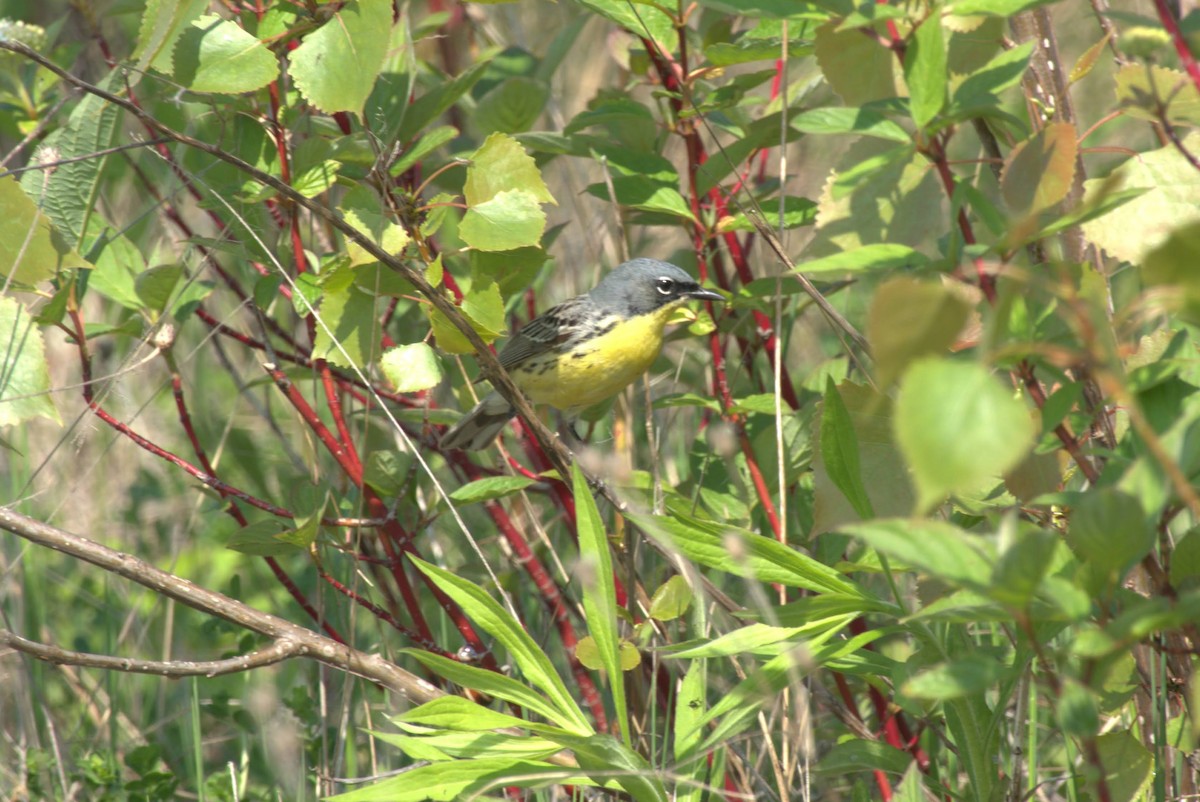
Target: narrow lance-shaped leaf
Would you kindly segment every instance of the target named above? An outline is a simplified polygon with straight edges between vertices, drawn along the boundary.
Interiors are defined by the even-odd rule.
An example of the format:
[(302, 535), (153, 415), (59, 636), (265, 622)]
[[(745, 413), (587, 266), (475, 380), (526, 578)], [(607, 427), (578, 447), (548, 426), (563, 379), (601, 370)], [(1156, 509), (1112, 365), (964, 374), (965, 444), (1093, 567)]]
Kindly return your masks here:
[(572, 482), (577, 514), (577, 528), (581, 560), (590, 567), (582, 573), (584, 580), (582, 589), (584, 609), (589, 631), (596, 643), (600, 659), (607, 673), (622, 737), (627, 746), (631, 743), (620, 657), (620, 638), (617, 629), (617, 607), (614, 583), (613, 565), (605, 529), (589, 487), (577, 465), (572, 464)]
[(525, 678), (543, 691), (559, 711), (570, 720), (574, 731), (588, 734), (592, 732), (591, 726), (568, 691), (549, 658), (520, 624), (482, 589), (453, 573), (416, 558), (411, 558), (416, 566), (428, 576), (470, 616), (481, 628), (498, 641), (507, 651)]
[(873, 517), (872, 506), (862, 481), (857, 440), (850, 415), (831, 376), (827, 378), (820, 431), (820, 443), (823, 461), (830, 478), (851, 504), (859, 517), (865, 520)]

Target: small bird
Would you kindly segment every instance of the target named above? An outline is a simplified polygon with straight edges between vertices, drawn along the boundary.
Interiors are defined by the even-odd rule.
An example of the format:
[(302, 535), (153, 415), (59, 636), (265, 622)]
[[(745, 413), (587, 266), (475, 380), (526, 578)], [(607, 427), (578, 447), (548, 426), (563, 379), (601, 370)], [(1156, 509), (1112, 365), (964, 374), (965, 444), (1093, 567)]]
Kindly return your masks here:
[[(586, 408), (614, 396), (648, 370), (662, 349), (665, 325), (675, 309), (690, 299), (724, 302), (722, 294), (702, 288), (687, 272), (670, 263), (641, 257), (622, 264), (605, 276), (593, 290), (555, 306), (522, 327), (498, 354), (499, 362), (511, 375), (514, 382), (534, 404), (546, 404), (563, 411), (570, 419)], [(482, 450), (492, 443), (516, 411), (499, 393), (492, 392), (442, 436), (441, 446), (446, 449)]]

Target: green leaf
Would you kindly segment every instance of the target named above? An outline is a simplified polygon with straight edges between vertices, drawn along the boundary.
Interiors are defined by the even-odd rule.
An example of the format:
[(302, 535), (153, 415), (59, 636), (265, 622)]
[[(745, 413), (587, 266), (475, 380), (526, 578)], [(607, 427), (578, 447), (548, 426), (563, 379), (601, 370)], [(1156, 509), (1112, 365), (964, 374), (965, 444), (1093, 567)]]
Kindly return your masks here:
[(883, 742), (858, 739), (847, 739), (836, 744), (817, 762), (816, 771), (820, 775), (835, 776), (860, 771), (874, 771), (881, 770), (898, 775), (903, 774), (912, 760), (909, 754)]
[[(852, 421), (858, 451), (862, 484), (866, 490), (874, 516), (908, 515), (913, 509), (914, 495), (907, 469), (893, 436), (893, 412), (891, 399), (867, 387), (844, 381), (838, 387), (839, 395)], [(822, 448), (818, 448), (813, 465), (814, 518), (813, 534), (834, 531), (843, 523), (861, 520), (860, 516), (831, 478), (826, 466)]]
[(866, 520), (875, 516), (862, 479), (857, 438), (849, 412), (831, 376), (827, 376), (820, 430), (820, 445), (823, 464), (828, 476), (851, 504), (861, 519)]
[[(802, 197), (790, 196), (783, 198), (784, 204), (783, 228), (788, 229), (809, 225), (816, 221), (817, 205), (812, 201)], [(721, 219), (718, 224), (718, 232), (723, 233), (729, 231), (756, 231), (757, 228), (744, 212), (738, 211), (734, 215)], [(780, 203), (778, 197), (761, 201), (761, 217), (770, 229), (779, 230), (779, 211)]]
[(42, 331), (36, 327), (32, 318), (21, 304), (11, 297), (0, 296), (0, 427), (19, 424), (38, 417), (49, 419), (61, 425), (62, 421), (51, 395), (51, 383), (45, 355)]
[(454, 139), (459, 134), (458, 130), (452, 126), (439, 126), (423, 133), (416, 143), (405, 149), (399, 159), (391, 166), (389, 171), (391, 175), (396, 176), (407, 170), (423, 158), (438, 148)]
[(909, 39), (904, 59), (904, 73), (910, 97), (910, 112), (917, 127), (923, 129), (935, 118), (945, 105), (947, 84), (947, 52), (942, 28), (941, 14), (936, 11), (922, 22)]
[(928, 257), (908, 246), (899, 244), (878, 243), (860, 247), (802, 263), (799, 268), (804, 274), (853, 272), (903, 267), (921, 267), (929, 262)]
[(1076, 61), (1069, 74), (1069, 82), (1073, 84), (1087, 76), (1098, 62), (1110, 43), (1113, 34), (1110, 30), (1101, 39), (1089, 47)]
[(1000, 476), (1019, 462), (1032, 446), (1034, 427), (1030, 414), (1023, 403), (1014, 397), (1011, 389), (1002, 387), (981, 364), (926, 358), (911, 365), (901, 381), (895, 419), (897, 439), (915, 477), (921, 509), (928, 509), (949, 494), (974, 490), (987, 479)]
[(921, 671), (903, 683), (901, 692), (916, 699), (940, 701), (981, 694), (989, 689), (1012, 672), (1011, 667), (1007, 666), (993, 655), (977, 654), (935, 665)]
[[(506, 786), (539, 787), (562, 783), (592, 786), (593, 781), (583, 776), (565, 772), (562, 766), (533, 760), (515, 759), (509, 755), (496, 757), (484, 757), (468, 760), (445, 760), (418, 766), (368, 786), (327, 798), (331, 802), (446, 802), (465, 799), (487, 799)], [(605, 781), (605, 785), (617, 785), (612, 781)]]
[[(756, 38), (742, 37), (734, 42), (716, 42), (705, 47), (704, 52), (709, 61), (715, 66), (721, 67), (757, 61), (774, 60), (782, 57), (783, 49), (783, 42), (781, 38)], [(793, 40), (788, 46), (788, 57), (799, 58), (812, 54), (812, 47)]]
[(957, 338), (969, 316), (970, 308), (961, 295), (942, 283), (922, 281), (907, 277), (898, 277), (882, 284), (876, 291), (868, 312), (866, 332), (875, 361), (880, 385), (885, 388), (902, 375), (909, 364), (920, 357), (945, 354)]
[(1185, 72), (1156, 65), (1130, 63), (1120, 68), (1115, 76), (1117, 100), (1122, 110), (1133, 117), (1154, 122), (1159, 120), (1164, 114), (1168, 122), (1192, 126), (1200, 125), (1200, 91)]
[(595, 641), (600, 661), (611, 680), (611, 689), (617, 722), (626, 745), (631, 743), (624, 685), (618, 679), (621, 675), (620, 638), (617, 628), (617, 606), (614, 583), (613, 564), (605, 528), (599, 514), (593, 494), (577, 464), (572, 463), (572, 482), (576, 513), (580, 560), (583, 608), (590, 635)]
[(546, 217), (537, 196), (526, 190), (517, 189), (498, 192), (491, 199), (469, 207), (459, 226), (459, 234), (465, 242), (473, 248), (486, 251), (505, 251), (539, 244), (545, 227)]
[(1106, 487), (1087, 492), (1071, 511), (1070, 524), (1066, 533), (1066, 541), (1080, 558), (1094, 565), (1104, 575), (1114, 575), (1117, 581), (1150, 551), (1157, 539), (1156, 531), (1137, 498), (1114, 488)]
[(435, 728), (466, 732), (480, 732), (508, 727), (521, 727), (529, 723), (524, 720), (490, 709), (462, 697), (450, 695), (428, 702), (395, 717), (393, 721)]
[(193, 91), (235, 94), (254, 91), (267, 85), (280, 76), (277, 58), (265, 45), (234, 22), (214, 15), (204, 15), (190, 24), (184, 31), (175, 49), (174, 79)]
[(380, 368), (384, 375), (392, 385), (396, 392), (408, 393), (431, 389), (439, 384), (442, 378), (441, 364), (430, 346), (422, 342), (393, 347), (384, 352), (380, 360)]
[(640, 176), (626, 175), (620, 175), (611, 177), (612, 195), (606, 182), (591, 184), (585, 189), (589, 194), (607, 201), (615, 200), (619, 205), (650, 212), (659, 212), (689, 220), (693, 219), (692, 213), (688, 204), (675, 185)]
[(151, 67), (165, 74), (173, 74), (173, 61), (176, 44), (191, 22), (201, 15), (208, 6), (208, 0), (187, 0), (183, 2), (176, 0), (147, 0), (140, 23), (137, 44), (132, 54), (133, 58), (137, 60), (135, 68), (131, 71), (131, 79), (136, 80)]
[(838, 21), (832, 21), (818, 27), (815, 37), (815, 54), (822, 73), (833, 90), (847, 106), (860, 106), (866, 103), (895, 96), (894, 54), (858, 30), (838, 31)]
[(962, 16), (983, 15), (1003, 17), (1010, 17), (1027, 10), (1054, 2), (1054, 0), (956, 0), (950, 4), (949, 9), (953, 14)]
[[(408, 233), (389, 213), (381, 200), (371, 188), (359, 184), (346, 193), (340, 204), (340, 209), (345, 220), (352, 225), (368, 239), (390, 254), (400, 255), (410, 240)], [(350, 257), (349, 266), (377, 263), (377, 259), (358, 244), (348, 240), (346, 244), (346, 253)]]
[[(949, 218), (946, 194), (926, 159), (915, 152), (915, 147), (874, 138), (859, 138), (846, 149), (827, 179), (820, 197), (816, 233), (806, 252), (813, 256), (827, 256), (855, 250), (866, 245), (928, 250), (930, 244), (946, 234), (941, 221)], [(929, 262), (926, 258), (914, 254), (912, 264), (918, 266)], [(894, 264), (908, 264), (901, 254)]]
[(435, 87), (409, 105), (397, 133), (397, 140), (401, 142), (409, 142), (420, 133), (439, 116), (453, 105), (481, 79), (489, 67), (490, 61), (486, 59), (473, 65), (454, 78)]
[(12, 176), (0, 177), (0, 278), (26, 286), (32, 286), (52, 278), (65, 269), (91, 267), (74, 250), (65, 237), (37, 207)]
[(1106, 733), (1096, 738), (1095, 745), (1102, 767), (1111, 802), (1131, 802), (1142, 799), (1147, 792), (1154, 776), (1155, 758), (1133, 734), (1125, 729)]
[(1172, 584), (1178, 587), (1186, 583), (1191, 583), (1200, 577), (1200, 529), (1194, 528), (1188, 532), (1176, 543), (1172, 556), (1170, 570), (1170, 577)]
[(569, 730), (582, 734), (590, 734), (592, 730), (586, 718), (568, 691), (549, 658), (516, 620), (480, 588), (453, 573), (413, 557), (412, 562), (462, 608), (465, 613), (504, 647), (524, 677), (544, 692), (564, 718), (570, 722)]
[[(676, 514), (671, 517), (631, 514), (627, 516), (650, 535), (681, 552), (690, 559), (737, 576), (753, 577), (761, 581), (805, 588), (818, 593), (831, 592), (857, 596), (865, 600), (872, 598), (834, 569), (786, 545), (754, 533), (715, 524), (710, 525)], [(737, 543), (737, 557), (731, 551), (733, 541)]]
[(1047, 210), (1064, 199), (1070, 191), (1074, 177), (1077, 152), (1075, 127), (1069, 123), (1051, 123), (1042, 128), (1029, 139), (1017, 145), (1006, 158), (1001, 180), (1002, 193), (1010, 210), (1018, 219)]
[(479, 100), (472, 116), (474, 124), (484, 133), (499, 132), (511, 134), (529, 131), (541, 115), (550, 94), (548, 86), (542, 81), (527, 76), (514, 76), (503, 81)]
[(289, 54), (289, 73), (303, 96), (314, 106), (327, 113), (346, 112), (361, 113), (384, 62), (391, 35), (392, 9), (388, 4), (369, 0), (351, 0), (339, 7), (325, 24), (305, 37), (303, 43)]
[(313, 357), (327, 359), (332, 364), (347, 368), (367, 366), (376, 359), (379, 352), (379, 323), (375, 313), (375, 298), (350, 284), (345, 290), (327, 292), (323, 295), (319, 310), (319, 316), (324, 325), (318, 324)]
[(598, 783), (609, 777), (614, 777), (623, 790), (637, 802), (669, 802), (657, 773), (643, 757), (626, 745), (607, 734), (598, 734), (583, 738), (565, 738), (550, 736), (572, 750), (581, 767)]
[(667, 52), (672, 52), (678, 44), (676, 29), (670, 17), (661, 10), (653, 5), (641, 3), (634, 5), (624, 0), (579, 0), (580, 4), (615, 23), (637, 37), (649, 37), (667, 48)]
[(506, 191), (521, 190), (527, 193), (540, 203), (557, 204), (543, 179), (536, 163), (517, 140), (503, 133), (492, 133), (470, 158), (463, 193), (468, 207), (474, 207), (497, 197)]
[(536, 483), (535, 480), (522, 476), (492, 476), (475, 480), (457, 488), (449, 494), (450, 499), (460, 505), (483, 502), (505, 497), (512, 495)]
[(833, 134), (837, 135), (852, 134), (871, 136), (903, 143), (911, 143), (912, 136), (899, 125), (876, 111), (865, 108), (835, 107), (824, 107), (806, 111), (795, 118), (791, 125), (798, 130), (810, 134)]
[(165, 309), (176, 286), (185, 273), (181, 265), (162, 265), (148, 269), (137, 275), (134, 284), (135, 292), (146, 308), (155, 313), (160, 313)]
[(984, 552), (982, 543), (978, 537), (946, 522), (921, 519), (877, 519), (868, 522), (842, 525), (840, 531), (862, 539), (875, 549), (902, 562), (909, 567), (922, 571), (952, 584), (973, 589), (984, 589), (990, 584), (994, 559)]
[(435, 673), (464, 688), (468, 688), (510, 703), (542, 717), (560, 727), (573, 728), (573, 718), (565, 714), (543, 696), (523, 683), (504, 674), (484, 669), (417, 649), (403, 649), (399, 650), (412, 657)]
[(1054, 533), (1025, 526), (1006, 520), (1002, 525), (1002, 531), (1013, 530), (1014, 536), (1000, 538), (1003, 549), (999, 555), (991, 580), (990, 597), (1011, 608), (1025, 608), (1040, 589), (1047, 571), (1052, 565), (1059, 547), (1059, 537)]
[(655, 620), (664, 621), (674, 620), (682, 616), (690, 606), (694, 595), (690, 586), (683, 576), (676, 575), (670, 578), (655, 591), (651, 599), (649, 615)]
[(226, 543), (226, 548), (243, 553), (258, 556), (277, 556), (294, 554), (301, 550), (299, 546), (276, 537), (287, 530), (286, 524), (278, 520), (263, 520), (235, 530)]
[(952, 106), (969, 107), (975, 104), (993, 102), (993, 98), (1006, 89), (1019, 83), (1027, 69), (1033, 48), (1033, 42), (1027, 42), (1008, 50), (1003, 50), (991, 59), (986, 65), (967, 76), (953, 93)]
[[(1113, 195), (1123, 190), (1142, 188), (1147, 190), (1138, 197), (1082, 225), (1086, 237), (1117, 259), (1137, 264), (1146, 259), (1148, 253), (1163, 244), (1174, 231), (1192, 223), (1200, 223), (1200, 171), (1195, 170), (1172, 144), (1160, 149), (1135, 155), (1116, 168), (1109, 177), (1085, 181), (1085, 203), (1093, 203), (1095, 198)], [(1195, 132), (1183, 139), (1183, 147), (1194, 154), (1200, 148), (1200, 134)]]
[(1087, 687), (1070, 677), (1064, 677), (1054, 705), (1055, 719), (1065, 735), (1076, 738), (1093, 738), (1100, 729), (1100, 719), (1095, 697)]
[[(90, 244), (84, 241), (89, 221), (97, 204), (96, 199), (100, 176), (108, 157), (95, 155), (111, 147), (121, 113), (120, 109), (95, 95), (85, 94), (74, 107), (65, 125), (46, 137), (38, 153), (49, 161), (77, 159), (68, 163), (56, 165), (52, 171), (32, 170), (21, 176), (21, 188), (50, 219), (61, 234), (65, 246), (86, 253)], [(119, 94), (126, 89), (126, 69), (121, 67), (109, 74), (100, 84), (101, 88)]]

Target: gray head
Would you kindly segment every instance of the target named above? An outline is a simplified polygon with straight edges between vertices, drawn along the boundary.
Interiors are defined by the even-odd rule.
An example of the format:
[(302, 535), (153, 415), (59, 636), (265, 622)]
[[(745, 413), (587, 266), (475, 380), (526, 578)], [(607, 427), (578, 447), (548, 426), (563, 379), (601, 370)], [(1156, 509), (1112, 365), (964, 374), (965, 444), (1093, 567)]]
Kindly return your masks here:
[(715, 292), (701, 288), (697, 281), (682, 269), (670, 263), (648, 258), (637, 258), (622, 264), (606, 275), (588, 295), (600, 308), (616, 310), (628, 316), (647, 314), (667, 305), (673, 305), (691, 299), (699, 299), (724, 302), (724, 297)]

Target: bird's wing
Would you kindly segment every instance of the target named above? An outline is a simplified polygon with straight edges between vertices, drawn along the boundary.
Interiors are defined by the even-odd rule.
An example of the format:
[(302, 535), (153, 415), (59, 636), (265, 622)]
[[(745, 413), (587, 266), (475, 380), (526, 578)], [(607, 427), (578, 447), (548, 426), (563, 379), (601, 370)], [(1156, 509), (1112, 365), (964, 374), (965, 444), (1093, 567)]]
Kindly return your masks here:
[(566, 342), (579, 331), (580, 325), (593, 310), (591, 300), (584, 294), (553, 307), (524, 326), (511, 338), (501, 351), (498, 358), (500, 363), (505, 369), (509, 369), (534, 356), (538, 355)]

